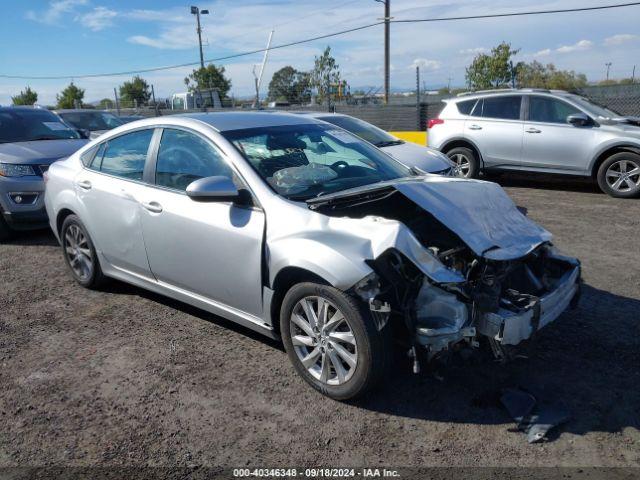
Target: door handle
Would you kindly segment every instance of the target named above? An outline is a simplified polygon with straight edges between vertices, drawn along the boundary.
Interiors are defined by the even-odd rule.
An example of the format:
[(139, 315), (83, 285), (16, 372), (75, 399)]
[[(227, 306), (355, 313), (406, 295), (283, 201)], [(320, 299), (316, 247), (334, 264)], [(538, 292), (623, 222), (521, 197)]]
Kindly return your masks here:
[(76, 182), (76, 185), (81, 188), (85, 190), (90, 190), (92, 187), (92, 185), (90, 181), (86, 180), (83, 180)]
[(142, 205), (144, 208), (153, 213), (161, 213), (163, 210), (162, 206), (157, 202), (153, 201), (149, 202), (143, 202)]
[(482, 128), (481, 126), (477, 125), (472, 125), (468, 127), (471, 130), (481, 130)]
[(532, 133), (534, 134), (541, 133), (541, 130), (534, 128), (530, 128), (526, 130), (525, 129), (526, 133)]

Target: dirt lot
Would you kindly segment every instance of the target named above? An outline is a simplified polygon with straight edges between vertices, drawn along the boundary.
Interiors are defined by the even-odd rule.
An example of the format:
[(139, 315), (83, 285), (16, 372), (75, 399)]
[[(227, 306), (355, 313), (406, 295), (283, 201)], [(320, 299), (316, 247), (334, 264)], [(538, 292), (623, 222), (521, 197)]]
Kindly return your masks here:
[[(503, 366), (490, 361), (457, 362), (442, 371), (443, 382), (426, 373), (414, 376), (404, 364), (382, 392), (356, 404), (340, 404), (316, 394), (295, 375), (280, 345), (217, 317), (117, 282), (102, 292), (84, 290), (72, 281), (53, 236), (46, 232), (21, 236), (0, 247), (0, 466), (35, 465), (89, 465), (340, 466), (480, 465), (491, 466), (640, 466), (640, 201), (618, 201), (599, 193), (592, 186), (574, 182), (569, 188), (556, 181), (522, 179), (504, 184), (516, 202), (554, 234), (557, 246), (583, 261), (586, 286), (579, 310), (567, 313), (540, 334), (534, 357)], [(543, 444), (529, 445), (496, 400), (502, 387), (526, 385), (546, 401), (563, 401), (573, 417)]]

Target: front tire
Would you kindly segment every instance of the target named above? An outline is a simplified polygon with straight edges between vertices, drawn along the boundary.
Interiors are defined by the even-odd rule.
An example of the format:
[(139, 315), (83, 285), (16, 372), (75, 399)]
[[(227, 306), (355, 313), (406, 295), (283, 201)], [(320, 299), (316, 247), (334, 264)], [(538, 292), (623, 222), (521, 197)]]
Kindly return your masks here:
[(314, 283), (301, 283), (292, 287), (285, 296), (281, 309), (280, 324), (282, 338), (286, 351), (298, 374), (315, 389), (329, 397), (338, 400), (349, 400), (363, 395), (380, 383), (387, 371), (391, 354), (388, 342), (388, 326), (378, 331), (367, 310), (353, 297), (333, 287)]
[(630, 152), (622, 152), (613, 155), (605, 160), (598, 170), (597, 177), (598, 184), (602, 191), (616, 198), (634, 198), (640, 196), (640, 155)]
[(61, 228), (60, 235), (64, 258), (75, 280), (85, 288), (94, 289), (98, 288), (106, 282), (106, 278), (102, 272), (97, 254), (92, 241), (83, 224), (77, 216), (72, 214), (66, 217)]
[(457, 147), (450, 150), (445, 154), (454, 162), (456, 175), (457, 177), (466, 178), (478, 178), (480, 171), (480, 163), (477, 155), (472, 149), (464, 147)]

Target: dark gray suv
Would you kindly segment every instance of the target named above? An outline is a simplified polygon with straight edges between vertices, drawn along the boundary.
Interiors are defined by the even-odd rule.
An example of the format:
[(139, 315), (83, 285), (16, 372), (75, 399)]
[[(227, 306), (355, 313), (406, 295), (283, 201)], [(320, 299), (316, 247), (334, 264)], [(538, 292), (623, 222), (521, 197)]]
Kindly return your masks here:
[(503, 170), (566, 174), (595, 178), (603, 191), (615, 197), (630, 198), (640, 196), (640, 117), (623, 117), (582, 97), (562, 91), (531, 89), (514, 90), (502, 90), (464, 94), (445, 101), (446, 105), (438, 117), (429, 121), (428, 140), (429, 145), (445, 153), (455, 162), (466, 177), (475, 177), (482, 171)]
[(29, 107), (2, 107), (0, 111), (0, 240), (6, 239), (13, 230), (24, 230), (48, 227), (48, 220), (44, 206), (44, 187), (43, 174), (54, 161), (67, 157), (87, 143), (78, 132), (67, 125), (51, 112), (45, 109)]

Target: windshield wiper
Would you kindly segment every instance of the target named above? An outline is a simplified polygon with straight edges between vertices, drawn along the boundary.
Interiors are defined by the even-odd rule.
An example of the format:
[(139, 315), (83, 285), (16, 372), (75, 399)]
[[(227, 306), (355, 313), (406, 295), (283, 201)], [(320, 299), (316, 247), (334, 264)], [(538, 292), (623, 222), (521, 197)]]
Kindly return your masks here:
[(68, 137), (62, 137), (47, 135), (41, 135), (28, 140), (31, 141), (50, 140), (54, 140), (71, 139), (71, 137), (67, 138)]
[(402, 140), (392, 140), (388, 141), (383, 141), (375, 143), (375, 146), (380, 148), (390, 146), (400, 145), (404, 143), (404, 141)]

